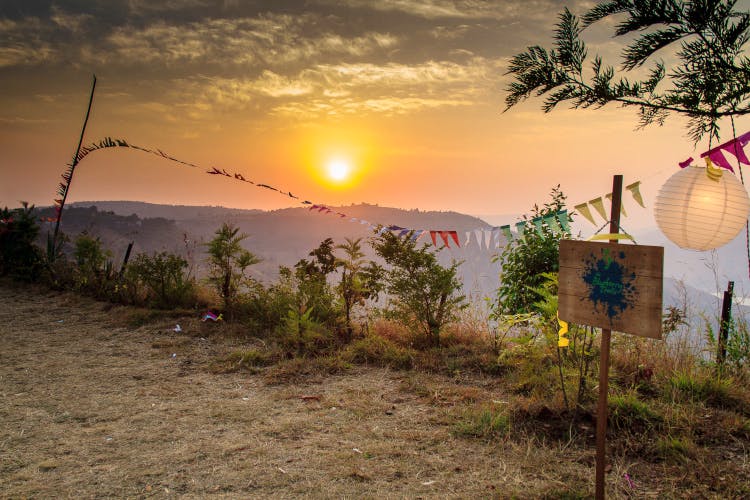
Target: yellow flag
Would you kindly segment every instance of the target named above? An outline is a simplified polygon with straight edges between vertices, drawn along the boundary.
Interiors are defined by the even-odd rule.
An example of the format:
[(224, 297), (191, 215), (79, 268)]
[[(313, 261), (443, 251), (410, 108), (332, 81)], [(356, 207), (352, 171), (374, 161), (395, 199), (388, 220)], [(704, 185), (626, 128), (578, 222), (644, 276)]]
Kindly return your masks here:
[(559, 318), (559, 311), (557, 317), (558, 322), (560, 326), (559, 333), (558, 331), (559, 336), (558, 341), (558, 347), (569, 347), (569, 340), (566, 336), (568, 332), (568, 323), (564, 321)]

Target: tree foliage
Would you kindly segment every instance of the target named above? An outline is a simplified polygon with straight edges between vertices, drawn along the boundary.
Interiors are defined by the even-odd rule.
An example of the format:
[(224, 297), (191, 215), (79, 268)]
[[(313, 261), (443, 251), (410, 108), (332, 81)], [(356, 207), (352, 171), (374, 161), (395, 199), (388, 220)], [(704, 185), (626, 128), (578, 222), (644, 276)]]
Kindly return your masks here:
[(346, 335), (347, 341), (351, 341), (353, 334), (352, 321), (351, 317), (353, 308), (358, 305), (363, 306), (367, 299), (376, 298), (383, 286), (382, 281), (383, 269), (377, 264), (373, 262), (365, 263), (364, 259), (365, 255), (361, 248), (361, 238), (353, 239), (346, 238), (345, 243), (337, 245), (336, 249), (344, 251), (344, 258), (337, 258), (337, 265), (341, 270), (341, 280), (336, 288), (343, 305), (344, 311)]
[(150, 304), (156, 308), (167, 309), (183, 306), (193, 306), (195, 293), (194, 284), (187, 271), (189, 263), (182, 257), (167, 252), (155, 253), (151, 256), (140, 253), (128, 267), (128, 272), (137, 277), (148, 289), (148, 296)]
[[(512, 58), (508, 71), (515, 79), (507, 88), (506, 110), (531, 96), (546, 96), (542, 108), (546, 113), (565, 101), (575, 108), (600, 107), (612, 102), (638, 109), (641, 127), (654, 123), (661, 124), (671, 112), (687, 116), (689, 134), (696, 143), (705, 135), (719, 138), (719, 120), (723, 117), (750, 114), (750, 60), (744, 54), (744, 47), (750, 36), (750, 13), (735, 10), (736, 0), (607, 0), (600, 2), (582, 16), (581, 21), (566, 8), (560, 13), (554, 36), (554, 50), (533, 45)], [(591, 63), (589, 71), (586, 67), (588, 50), (580, 35), (590, 25), (611, 17), (616, 17), (614, 37), (631, 35), (632, 39), (622, 50), (622, 70), (628, 72), (642, 68), (652, 61), (650, 69), (642, 80), (632, 80), (617, 76), (613, 67), (605, 64), (597, 54)], [(657, 55), (672, 47), (677, 62), (669, 69)]]
[(224, 307), (231, 316), (237, 296), (242, 286), (246, 284), (248, 279), (246, 272), (247, 268), (259, 262), (259, 258), (241, 246), (241, 242), (249, 236), (245, 234), (239, 234), (239, 228), (225, 222), (216, 232), (214, 237), (208, 244), (209, 282), (215, 287), (224, 303)]
[(523, 237), (520, 235), (507, 246), (500, 257), (502, 269), (501, 274), (501, 284), (498, 290), (495, 310), (497, 314), (515, 314), (531, 312), (539, 297), (535, 289), (541, 287), (546, 280), (545, 273), (558, 272), (559, 240), (566, 235), (555, 232), (546, 224), (542, 224), (542, 232), (537, 232), (535, 225), (529, 222), (533, 218), (554, 215), (565, 207), (565, 196), (558, 186), (552, 189), (551, 200), (542, 207), (534, 205), (531, 216), (525, 215), (524, 220), (528, 222), (524, 227)]
[(40, 230), (34, 205), (29, 206), (27, 202), (22, 202), (22, 206), (13, 210), (6, 208), (0, 210), (0, 263), (0, 275), (8, 275), (20, 281), (35, 282), (41, 278), (43, 267), (43, 254), (35, 242)]
[(373, 240), (372, 245), (378, 255), (384, 259), (387, 264), (391, 266), (387, 273), (387, 291), (395, 297), (394, 311), (399, 318), (406, 323), (415, 324), (435, 346), (440, 346), (440, 333), (444, 326), (455, 319), (456, 313), (465, 306), (465, 297), (459, 294), (462, 286), (457, 274), (459, 263), (455, 262), (449, 267), (440, 266), (434, 253), (429, 250), (426, 244), (418, 248), (416, 241), (412, 241), (410, 237), (400, 238), (388, 231)]

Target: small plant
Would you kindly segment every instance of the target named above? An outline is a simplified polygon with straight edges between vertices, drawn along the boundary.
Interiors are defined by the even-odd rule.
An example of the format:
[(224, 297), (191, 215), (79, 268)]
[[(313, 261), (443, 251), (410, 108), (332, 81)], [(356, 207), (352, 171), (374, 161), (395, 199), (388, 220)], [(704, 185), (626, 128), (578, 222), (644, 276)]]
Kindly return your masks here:
[(689, 461), (696, 454), (696, 446), (689, 438), (683, 437), (666, 436), (657, 440), (655, 444), (655, 451), (659, 457), (669, 463), (683, 464)]
[(611, 396), (609, 399), (609, 422), (613, 429), (620, 431), (644, 433), (653, 429), (657, 424), (661, 422), (661, 417), (652, 410), (649, 405), (639, 399), (636, 393), (632, 391), (624, 394)]
[(723, 378), (707, 375), (697, 375), (690, 373), (679, 373), (672, 376), (669, 381), (669, 386), (672, 391), (672, 399), (678, 401), (702, 402), (712, 406), (726, 408), (735, 408), (742, 405), (742, 400), (735, 395), (732, 379), (727, 378)]
[(414, 363), (414, 359), (410, 350), (381, 337), (373, 335), (368, 335), (351, 343), (341, 355), (348, 361), (354, 363), (372, 364), (378, 366), (382, 366), (397, 369), (411, 369)]
[(458, 436), (469, 437), (491, 440), (505, 437), (509, 435), (511, 428), (511, 420), (508, 414), (493, 407), (482, 407), (478, 409), (471, 409), (466, 411), (461, 421), (454, 426), (454, 434)]
[(216, 232), (214, 237), (208, 244), (209, 282), (214, 286), (223, 302), (224, 308), (230, 317), (234, 314), (236, 300), (241, 288), (245, 286), (248, 280), (246, 273), (247, 268), (261, 261), (253, 254), (241, 247), (241, 242), (249, 236), (239, 233), (239, 229), (225, 222)]

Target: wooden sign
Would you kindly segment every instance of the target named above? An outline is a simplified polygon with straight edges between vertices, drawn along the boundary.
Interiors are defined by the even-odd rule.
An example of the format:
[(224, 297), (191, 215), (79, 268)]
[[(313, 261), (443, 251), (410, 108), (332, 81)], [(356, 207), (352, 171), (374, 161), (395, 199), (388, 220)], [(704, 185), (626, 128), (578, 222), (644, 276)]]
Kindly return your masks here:
[(636, 245), (621, 245), (569, 240), (561, 240), (559, 255), (559, 318), (575, 324), (587, 325), (657, 339), (661, 339), (663, 271), (663, 247)]

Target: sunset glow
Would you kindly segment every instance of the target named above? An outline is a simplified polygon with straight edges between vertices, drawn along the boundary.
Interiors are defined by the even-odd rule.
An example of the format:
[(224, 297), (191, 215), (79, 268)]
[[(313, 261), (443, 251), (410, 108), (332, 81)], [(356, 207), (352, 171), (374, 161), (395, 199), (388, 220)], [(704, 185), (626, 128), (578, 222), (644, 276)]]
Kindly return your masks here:
[(351, 171), (351, 167), (345, 160), (339, 159), (334, 159), (329, 162), (326, 167), (328, 176), (332, 181), (340, 183), (346, 180), (349, 176)]
[[(503, 113), (509, 58), (526, 46), (542, 43), (552, 36), (558, 4), (516, 2), (391, 1), (379, 2), (314, 0), (278, 8), (271, 2), (221, 2), (222, 7), (209, 7), (201, 2), (114, 2), (116, 14), (110, 15), (90, 2), (56, 1), (18, 2), (0, 11), (0, 151), (0, 204), (15, 205), (22, 199), (41, 206), (52, 204), (63, 169), (73, 155), (88, 100), (93, 72), (99, 80), (83, 144), (113, 137), (165, 152), (200, 168), (193, 168), (137, 152), (112, 149), (91, 154), (80, 166), (68, 202), (87, 200), (139, 200), (155, 203), (211, 205), (268, 210), (295, 206), (293, 199), (220, 177), (206, 178), (205, 171), (215, 165), (316, 203), (345, 205), (355, 203), (479, 214), (520, 214), (546, 201), (551, 187), (559, 184), (573, 206), (608, 191), (613, 173), (624, 173), (626, 182), (656, 176), (642, 187), (646, 198), (654, 194), (677, 162), (706, 149), (708, 144), (693, 145), (683, 132), (684, 121), (669, 118), (665, 126), (635, 131), (636, 114), (613, 106), (597, 110), (558, 109), (545, 115), (534, 100)], [(609, 63), (616, 63), (619, 49), (615, 41), (590, 45)], [(578, 0), (567, 5), (574, 12), (586, 11), (588, 3)], [(736, 120), (737, 131), (750, 129), (748, 119)], [(498, 219), (496, 223), (513, 223), (513, 217)]]

